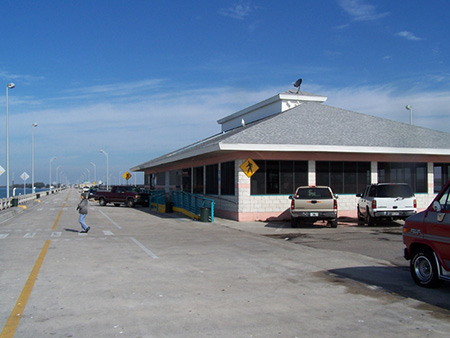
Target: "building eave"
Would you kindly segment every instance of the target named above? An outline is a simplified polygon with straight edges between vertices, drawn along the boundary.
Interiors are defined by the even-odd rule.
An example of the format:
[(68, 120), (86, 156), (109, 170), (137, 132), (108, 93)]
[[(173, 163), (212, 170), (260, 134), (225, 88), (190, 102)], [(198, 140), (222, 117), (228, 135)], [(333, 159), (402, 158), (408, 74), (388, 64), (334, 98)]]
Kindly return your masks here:
[(220, 143), (220, 150), (225, 151), (256, 151), (260, 152), (267, 151), (290, 152), (320, 152), (343, 153), (395, 154), (433, 155), (446, 156), (450, 156), (450, 149), (428, 148), (384, 147), (350, 146), (318, 145), (279, 144), (232, 144)]

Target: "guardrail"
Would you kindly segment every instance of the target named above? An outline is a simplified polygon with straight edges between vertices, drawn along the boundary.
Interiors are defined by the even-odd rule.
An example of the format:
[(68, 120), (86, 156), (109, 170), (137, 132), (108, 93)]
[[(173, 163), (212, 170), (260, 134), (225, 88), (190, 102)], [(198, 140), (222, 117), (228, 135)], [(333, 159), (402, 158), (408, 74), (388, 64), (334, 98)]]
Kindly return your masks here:
[(3, 210), (8, 209), (12, 207), (16, 207), (20, 205), (24, 205), (33, 200), (39, 199), (42, 196), (47, 195), (58, 192), (62, 189), (57, 188), (59, 189), (54, 189), (46, 191), (46, 190), (34, 193), (22, 195), (12, 196), (8, 198), (2, 198), (0, 201), (0, 210)]

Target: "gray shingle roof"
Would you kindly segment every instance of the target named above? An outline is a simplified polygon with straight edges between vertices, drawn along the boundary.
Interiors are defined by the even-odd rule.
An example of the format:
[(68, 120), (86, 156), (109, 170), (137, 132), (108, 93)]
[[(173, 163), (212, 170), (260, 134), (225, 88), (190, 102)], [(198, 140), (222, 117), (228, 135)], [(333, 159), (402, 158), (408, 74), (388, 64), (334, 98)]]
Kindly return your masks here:
[[(428, 148), (427, 152), (439, 155), (441, 150), (445, 150), (446, 155), (450, 154), (450, 134), (368, 115), (334, 107), (315, 102), (306, 102), (296, 107), (230, 131), (213, 136), (186, 147), (144, 163), (131, 170), (137, 170), (162, 164), (202, 154), (225, 149), (244, 150), (253, 150), (255, 145), (261, 145), (270, 148), (283, 149), (291, 151), (301, 151), (306, 145), (311, 148), (327, 146), (356, 148), (358, 152), (364, 153), (370, 148), (398, 148), (421, 151)], [(390, 152), (395, 154), (395, 149)]]

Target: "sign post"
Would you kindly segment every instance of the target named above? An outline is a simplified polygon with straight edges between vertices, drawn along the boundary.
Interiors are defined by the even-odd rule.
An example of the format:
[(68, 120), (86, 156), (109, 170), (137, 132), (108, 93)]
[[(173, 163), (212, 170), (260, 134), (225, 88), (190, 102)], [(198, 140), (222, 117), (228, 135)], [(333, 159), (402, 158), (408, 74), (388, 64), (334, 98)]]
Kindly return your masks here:
[(24, 171), (20, 177), (23, 179), (24, 183), (24, 190), (23, 194), (25, 195), (26, 193), (26, 181), (29, 177), (29, 175), (25, 172)]

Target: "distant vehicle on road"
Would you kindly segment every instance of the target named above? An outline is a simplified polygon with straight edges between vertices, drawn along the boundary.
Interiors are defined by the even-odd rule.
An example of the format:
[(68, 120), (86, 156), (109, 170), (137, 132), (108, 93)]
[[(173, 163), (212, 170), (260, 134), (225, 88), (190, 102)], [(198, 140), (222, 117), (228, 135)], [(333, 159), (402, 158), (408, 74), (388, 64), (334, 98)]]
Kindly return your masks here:
[(410, 261), (410, 271), (413, 279), (417, 285), (430, 288), (439, 286), (445, 280), (450, 281), (450, 182), (449, 180), (426, 210), (419, 213), (408, 218), (403, 227), (403, 243), (407, 246), (404, 250), (404, 257)]
[(112, 186), (110, 191), (99, 190), (94, 193), (94, 200), (98, 201), (100, 206), (104, 206), (109, 203), (113, 203), (116, 207), (122, 204), (125, 204), (129, 207), (133, 207), (136, 205), (149, 206), (149, 194), (136, 187), (132, 186)]
[(403, 220), (417, 212), (417, 202), (414, 193), (408, 184), (398, 183), (378, 183), (378, 184), (367, 185), (363, 193), (355, 195), (360, 198), (357, 204), (357, 213), (359, 221), (363, 221), (369, 225), (367, 226), (373, 226), (381, 219), (392, 220), (401, 219)]
[(311, 223), (322, 220), (323, 221), (327, 221), (332, 228), (337, 228), (337, 196), (333, 194), (331, 188), (326, 186), (302, 186), (298, 187), (294, 195), (288, 196), (291, 200), (290, 212), (291, 216), (291, 227), (295, 228), (300, 223), (304, 223), (306, 222)]

